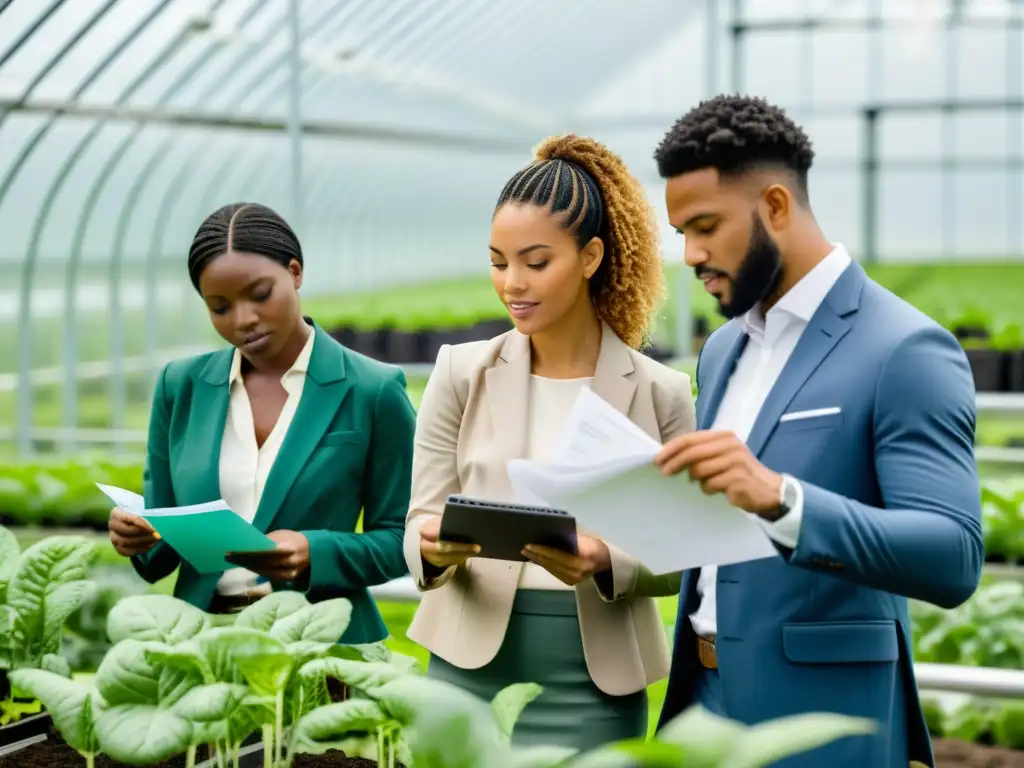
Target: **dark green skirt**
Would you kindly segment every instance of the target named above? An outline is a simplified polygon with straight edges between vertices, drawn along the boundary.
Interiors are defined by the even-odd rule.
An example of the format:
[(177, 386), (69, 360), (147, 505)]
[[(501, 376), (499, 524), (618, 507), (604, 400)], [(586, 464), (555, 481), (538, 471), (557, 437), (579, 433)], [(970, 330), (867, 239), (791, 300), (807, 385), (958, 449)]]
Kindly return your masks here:
[(504, 641), (495, 659), (481, 669), (463, 670), (431, 654), (427, 675), (448, 682), (489, 701), (503, 688), (513, 683), (534, 682), (543, 687), (543, 693), (526, 707), (513, 732), (513, 744), (519, 746), (552, 745), (571, 747), (584, 751), (620, 739), (645, 737), (647, 730), (648, 708), (646, 690), (623, 696), (611, 696), (601, 691), (592, 681), (585, 661), (574, 592), (570, 590), (527, 590), (518, 591)]

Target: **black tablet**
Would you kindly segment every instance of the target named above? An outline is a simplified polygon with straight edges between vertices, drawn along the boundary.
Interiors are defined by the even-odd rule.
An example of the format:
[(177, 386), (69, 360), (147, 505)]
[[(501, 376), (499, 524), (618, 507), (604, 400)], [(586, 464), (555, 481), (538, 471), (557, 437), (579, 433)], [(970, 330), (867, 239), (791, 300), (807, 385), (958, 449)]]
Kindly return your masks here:
[(576, 522), (574, 517), (559, 509), (489, 501), (460, 495), (450, 495), (442, 516), (439, 540), (480, 545), (482, 551), (475, 557), (513, 561), (526, 561), (521, 550), (529, 544), (545, 546), (577, 554)]

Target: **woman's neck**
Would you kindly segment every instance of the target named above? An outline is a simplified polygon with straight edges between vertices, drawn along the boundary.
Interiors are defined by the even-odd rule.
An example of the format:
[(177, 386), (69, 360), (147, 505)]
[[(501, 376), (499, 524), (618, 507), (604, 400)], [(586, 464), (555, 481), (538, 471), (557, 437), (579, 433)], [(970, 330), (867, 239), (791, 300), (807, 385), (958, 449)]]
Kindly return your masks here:
[(531, 372), (537, 375), (557, 379), (577, 378), (594, 376), (601, 345), (602, 326), (595, 309), (588, 299), (579, 310), (572, 312), (551, 329), (531, 336)]

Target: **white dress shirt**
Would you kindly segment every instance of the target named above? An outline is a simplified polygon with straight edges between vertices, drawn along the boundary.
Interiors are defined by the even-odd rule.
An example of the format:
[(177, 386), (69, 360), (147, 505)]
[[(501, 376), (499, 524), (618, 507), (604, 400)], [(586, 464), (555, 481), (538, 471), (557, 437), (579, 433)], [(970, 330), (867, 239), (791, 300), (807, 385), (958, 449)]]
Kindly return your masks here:
[[(760, 304), (747, 312), (740, 321), (749, 339), (729, 380), (711, 429), (732, 431), (743, 441), (747, 440), (765, 400), (776, 382), (809, 322), (851, 260), (844, 247), (837, 243), (830, 254), (795, 285), (765, 314)], [(708, 638), (716, 636), (716, 594), (717, 566), (707, 566), (701, 569), (697, 584), (699, 607), (689, 618), (697, 636)], [(776, 522), (755, 518), (775, 541), (787, 547), (796, 548), (799, 537), (803, 506), (803, 495), (797, 482), (798, 493), (795, 507)]]
[[(221, 496), (234, 512), (250, 523), (254, 520), (268, 476), (292, 421), (303, 391), (315, 336), (310, 328), (307, 340), (293, 366), (282, 375), (281, 383), (288, 396), (275, 425), (261, 447), (257, 445), (252, 408), (241, 372), (242, 357), (239, 351), (235, 350), (229, 379), (230, 397), (219, 461), (219, 477)], [(218, 582), (217, 591), (221, 594), (242, 594), (248, 591), (271, 591), (268, 582), (258, 585), (256, 573), (241, 567), (227, 570)]]

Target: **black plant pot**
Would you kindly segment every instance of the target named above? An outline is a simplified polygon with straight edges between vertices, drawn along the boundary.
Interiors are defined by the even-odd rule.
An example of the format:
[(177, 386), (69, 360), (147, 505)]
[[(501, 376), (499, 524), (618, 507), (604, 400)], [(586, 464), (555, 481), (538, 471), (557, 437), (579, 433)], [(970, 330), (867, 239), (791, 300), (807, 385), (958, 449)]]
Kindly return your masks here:
[(15, 722), (0, 728), (0, 756), (7, 756), (33, 745), (46, 740), (53, 721), (48, 712), (43, 712), (38, 714), (25, 717)]
[(329, 335), (345, 347), (352, 348), (354, 343), (355, 337), (357, 333), (355, 329), (346, 326), (334, 329), (329, 331)]
[(953, 328), (953, 332), (956, 338), (961, 341), (968, 340), (984, 340), (989, 338), (989, 333), (988, 329), (982, 326), (966, 325), (958, 325)]
[(1024, 393), (1024, 350), (1018, 350), (1014, 352), (1008, 353), (1007, 391), (1015, 393)]
[(387, 347), (383, 359), (390, 363), (405, 364), (422, 362), (424, 342), (424, 333), (417, 331), (410, 331), (390, 329), (386, 337)]
[(675, 357), (674, 352), (670, 349), (666, 347), (655, 345), (653, 345), (643, 351), (645, 355), (654, 360), (661, 363), (665, 363)]
[(453, 329), (432, 329), (424, 332), (423, 351), (424, 362), (431, 363), (435, 362), (441, 346), (459, 344), (471, 340), (471, 328), (455, 328)]
[(974, 377), (975, 387), (978, 392), (1005, 392), (1008, 388), (1008, 367), (1009, 357), (999, 350), (980, 348), (969, 348), (965, 350)]
[(514, 327), (510, 320), (506, 318), (495, 318), (478, 322), (468, 330), (470, 340), (486, 340), (505, 333)]

